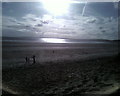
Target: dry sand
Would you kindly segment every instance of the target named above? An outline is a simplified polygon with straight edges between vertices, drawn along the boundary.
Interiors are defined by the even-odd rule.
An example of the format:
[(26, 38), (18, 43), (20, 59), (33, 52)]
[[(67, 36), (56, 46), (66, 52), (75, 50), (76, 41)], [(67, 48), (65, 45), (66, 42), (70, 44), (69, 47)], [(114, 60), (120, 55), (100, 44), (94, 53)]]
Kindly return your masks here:
[(27, 66), (22, 67), (18, 67), (14, 69), (9, 69), (3, 70), (3, 89), (14, 94), (41, 94), (48, 95), (52, 94), (57, 95), (73, 95), (77, 96), (79, 94), (111, 94), (115, 92), (120, 89), (120, 76), (119, 78), (120, 73), (120, 69), (119, 60), (116, 59), (116, 57), (106, 57), (104, 58), (100, 58), (91, 60), (83, 61), (74, 61), (70, 62), (64, 61), (53, 63), (55, 62), (49, 62), (43, 65), (37, 64), (32, 65), (25, 67)]

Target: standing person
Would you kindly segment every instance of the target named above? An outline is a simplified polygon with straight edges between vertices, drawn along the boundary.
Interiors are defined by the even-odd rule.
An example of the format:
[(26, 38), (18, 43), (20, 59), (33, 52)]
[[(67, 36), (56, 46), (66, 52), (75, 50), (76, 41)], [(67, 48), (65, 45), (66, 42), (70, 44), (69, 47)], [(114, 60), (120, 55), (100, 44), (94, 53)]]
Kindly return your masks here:
[(25, 60), (27, 64), (28, 62), (28, 57), (25, 57)]
[(54, 49), (53, 52), (54, 54)]
[(33, 63), (36, 63), (36, 59), (35, 55), (32, 56), (33, 60)]

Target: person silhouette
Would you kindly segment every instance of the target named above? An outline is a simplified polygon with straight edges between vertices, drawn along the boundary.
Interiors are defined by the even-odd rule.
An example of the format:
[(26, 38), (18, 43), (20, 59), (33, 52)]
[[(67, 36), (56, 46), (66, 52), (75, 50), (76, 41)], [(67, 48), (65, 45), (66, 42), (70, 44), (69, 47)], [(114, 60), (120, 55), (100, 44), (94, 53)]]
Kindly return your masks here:
[(54, 54), (54, 49), (53, 52)]
[(28, 62), (28, 57), (25, 57), (25, 60), (27, 64)]
[(35, 55), (32, 56), (33, 60), (33, 63), (36, 63), (36, 59)]
[(26, 63), (29, 63), (29, 59), (30, 58), (26, 57), (25, 58)]

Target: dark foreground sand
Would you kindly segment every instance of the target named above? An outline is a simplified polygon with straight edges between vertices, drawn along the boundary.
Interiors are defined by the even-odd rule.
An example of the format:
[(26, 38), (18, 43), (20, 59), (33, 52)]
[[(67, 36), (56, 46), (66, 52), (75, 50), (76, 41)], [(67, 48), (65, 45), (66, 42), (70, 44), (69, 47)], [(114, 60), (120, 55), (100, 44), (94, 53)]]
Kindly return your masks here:
[(103, 94), (101, 95), (108, 94), (119, 94), (120, 88), (120, 64), (119, 60), (120, 56), (110, 56), (108, 57), (104, 57), (95, 59), (87, 60), (77, 60), (69, 61), (65, 60), (57, 62), (45, 62), (47, 63), (40, 65), (42, 64), (35, 63), (37, 64), (32, 64), (15, 68), (5, 69), (3, 71), (3, 90), (6, 91), (7, 91), (13, 94), (38, 94), (41, 96), (48, 95), (55, 96), (53, 95), (61, 96), (65, 95), (74, 96), (79, 96), (80, 94), (84, 94), (84, 96), (91, 94)]

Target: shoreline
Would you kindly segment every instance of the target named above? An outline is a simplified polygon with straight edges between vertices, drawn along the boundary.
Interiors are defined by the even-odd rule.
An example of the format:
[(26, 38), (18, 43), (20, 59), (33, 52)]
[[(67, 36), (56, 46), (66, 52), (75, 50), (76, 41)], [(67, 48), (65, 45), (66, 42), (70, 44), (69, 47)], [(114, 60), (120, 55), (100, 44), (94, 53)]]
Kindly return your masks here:
[[(42, 65), (43, 65), (48, 62), (55, 62), (56, 63), (61, 61), (65, 62), (63, 61), (67, 62), (74, 61), (82, 61), (95, 59), (100, 58), (110, 57), (115, 56), (119, 53), (117, 52), (113, 52), (115, 53), (111, 52), (111, 53), (104, 53), (98, 54), (100, 53), (96, 54), (85, 54), (72, 57), (72, 60), (70, 56), (64, 57), (50, 58), (47, 59), (46, 57), (45, 60), (41, 60), (40, 62), (36, 62), (39, 63)], [(25, 63), (21, 62), (22, 63), (14, 64), (6, 66), (3, 65), (3, 69), (2, 67), (3, 70), (8, 68), (8, 69), (13, 67), (13, 68), (25, 66), (27, 65)], [(32, 64), (32, 63), (28, 64), (27, 63), (28, 66)], [(7, 65), (7, 62), (6, 63)]]

